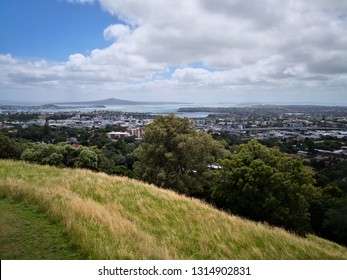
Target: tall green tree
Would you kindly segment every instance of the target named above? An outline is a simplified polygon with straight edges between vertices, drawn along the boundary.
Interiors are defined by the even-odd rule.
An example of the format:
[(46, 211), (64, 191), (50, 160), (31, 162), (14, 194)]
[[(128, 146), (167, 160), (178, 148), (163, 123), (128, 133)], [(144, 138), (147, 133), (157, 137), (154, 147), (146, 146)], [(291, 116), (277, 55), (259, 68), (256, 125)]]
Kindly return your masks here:
[(212, 197), (217, 205), (234, 213), (257, 221), (265, 221), (271, 224), (291, 230), (301, 235), (308, 233), (310, 229), (309, 203), (317, 191), (313, 186), (314, 180), (310, 171), (304, 166), (299, 158), (292, 159), (275, 148), (268, 148), (255, 141), (251, 141), (248, 143), (237, 146), (230, 158), (226, 159), (220, 163), (222, 168), (214, 172), (213, 177)]
[(188, 118), (180, 118), (171, 113), (170, 115), (157, 117), (152, 124), (147, 127), (144, 132), (143, 143), (136, 149), (134, 153), (138, 160), (134, 165), (134, 172), (139, 179), (155, 184), (160, 187), (172, 189), (184, 194), (193, 195), (197, 195), (203, 191), (203, 187), (205, 183), (203, 174), (208, 168), (210, 164), (216, 163), (217, 159), (223, 156), (225, 150), (222, 144), (216, 141), (208, 134), (204, 132), (197, 132)]

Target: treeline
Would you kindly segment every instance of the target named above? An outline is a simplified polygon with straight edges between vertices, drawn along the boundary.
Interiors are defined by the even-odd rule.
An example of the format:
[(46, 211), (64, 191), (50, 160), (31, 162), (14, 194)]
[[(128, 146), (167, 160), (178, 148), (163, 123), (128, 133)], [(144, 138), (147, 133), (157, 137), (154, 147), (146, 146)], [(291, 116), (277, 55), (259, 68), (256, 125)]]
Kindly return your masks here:
[[(345, 189), (335, 184), (317, 184), (317, 174), (306, 167), (298, 157), (290, 157), (275, 147), (268, 147), (255, 141), (244, 143), (232, 143), (238, 139), (215, 140), (209, 133), (196, 131), (189, 119), (170, 116), (158, 116), (153, 123), (147, 127), (141, 145), (134, 143), (130, 138), (127, 143), (122, 141), (112, 142), (106, 138), (106, 130), (95, 131), (79, 130), (75, 136), (86, 146), (63, 143), (34, 144), (23, 140), (24, 131), (18, 131), (22, 142), (0, 134), (0, 158), (20, 159), (35, 163), (74, 168), (87, 168), (92, 170), (136, 178), (186, 195), (203, 199), (219, 208), (240, 216), (282, 227), (303, 236), (313, 233), (347, 246), (347, 195)], [(57, 132), (48, 127), (41, 127), (41, 135), (53, 135)], [(341, 166), (347, 161), (340, 161)]]
[[(135, 160), (133, 151), (137, 146), (132, 139), (128, 139), (128, 143), (120, 141), (118, 142), (112, 142), (107, 139), (105, 130), (91, 132), (85, 129), (78, 130), (68, 129), (63, 129), (59, 133), (63, 136), (55, 137), (58, 133), (54, 130), (53, 132), (46, 133), (47, 127), (30, 127), (27, 129), (19, 129), (15, 135), (22, 140), (17, 140), (6, 135), (0, 134), (0, 158), (7, 159), (25, 160), (29, 162), (40, 164), (46, 164), (59, 167), (78, 168), (87, 168), (94, 171), (103, 172), (112, 175), (117, 175), (133, 177), (132, 168)], [(78, 137), (80, 145), (66, 142), (67, 137)], [(56, 139), (61, 140), (56, 144), (49, 143)], [(35, 142), (29, 141), (31, 135), (33, 135)], [(70, 133), (65, 133), (72, 130), (74, 134)]]

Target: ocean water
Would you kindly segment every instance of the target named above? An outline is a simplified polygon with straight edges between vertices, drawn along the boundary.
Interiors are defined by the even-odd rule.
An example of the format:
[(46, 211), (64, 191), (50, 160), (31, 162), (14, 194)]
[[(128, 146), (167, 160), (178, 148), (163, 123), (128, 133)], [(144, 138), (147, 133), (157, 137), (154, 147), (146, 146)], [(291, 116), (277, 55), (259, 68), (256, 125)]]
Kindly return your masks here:
[[(146, 113), (156, 115), (163, 115), (167, 114), (172, 113), (180, 117), (197, 118), (203, 118), (208, 116), (211, 112), (178, 112), (178, 108), (195, 107), (227, 107), (236, 106), (236, 104), (230, 105), (232, 104), (198, 104), (177, 103), (173, 104), (161, 104), (121, 105), (106, 105), (105, 108), (91, 107), (82, 107), (82, 105), (75, 104), (74, 106), (80, 108), (73, 108), (73, 106), (68, 104), (60, 105), (66, 107), (61, 109), (43, 109), (27, 110), (25, 111), (38, 112), (48, 113), (67, 112), (82, 112), (107, 111), (111, 111), (139, 113)], [(42, 105), (40, 104), (21, 104), (24, 105), (34, 106), (37, 105)], [(71, 109), (67, 107), (72, 106)]]
[(146, 113), (163, 115), (167, 114), (172, 113), (180, 117), (197, 118), (203, 118), (208, 116), (211, 112), (178, 112), (178, 108), (197, 107), (218, 107), (215, 105), (213, 106), (205, 104), (206, 105), (200, 104), (189, 104), (186, 103), (182, 104), (166, 104), (144, 105), (130, 105), (106, 106), (106, 108), (99, 108), (99, 110), (119, 111), (126, 112), (131, 112)]

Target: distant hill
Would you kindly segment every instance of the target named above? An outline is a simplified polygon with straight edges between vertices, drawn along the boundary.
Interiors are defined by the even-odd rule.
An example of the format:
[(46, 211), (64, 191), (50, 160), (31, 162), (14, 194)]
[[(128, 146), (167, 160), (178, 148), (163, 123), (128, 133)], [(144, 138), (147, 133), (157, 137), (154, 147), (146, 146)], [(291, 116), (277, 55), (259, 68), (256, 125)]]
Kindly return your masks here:
[(57, 104), (63, 104), (82, 105), (148, 105), (167, 104), (190, 104), (192, 103), (172, 102), (150, 102), (132, 101), (119, 99), (113, 98), (108, 98), (108, 99), (93, 101), (70, 102), (66, 102), (54, 103)]
[(198, 200), (185, 197), (135, 180), (77, 169), (62, 169), (46, 166), (40, 166), (27, 163), (0, 160), (0, 197), (8, 197), (44, 213), (53, 221), (62, 227), (73, 244), (91, 259), (285, 259), (347, 259), (347, 248), (312, 235), (302, 238), (281, 229), (243, 219), (220, 211)]

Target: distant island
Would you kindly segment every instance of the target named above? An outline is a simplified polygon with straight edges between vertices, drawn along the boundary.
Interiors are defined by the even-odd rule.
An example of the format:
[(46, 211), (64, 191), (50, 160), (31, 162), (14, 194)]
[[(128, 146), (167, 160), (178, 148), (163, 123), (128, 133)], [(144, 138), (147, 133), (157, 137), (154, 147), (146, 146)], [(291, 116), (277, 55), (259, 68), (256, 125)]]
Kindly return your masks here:
[(152, 105), (171, 104), (191, 104), (193, 103), (179, 102), (164, 102), (154, 101), (150, 102), (134, 101), (125, 100), (113, 98), (108, 98), (108, 99), (93, 101), (89, 101), (69, 102), (65, 102), (55, 103), (53, 104), (76, 105)]

